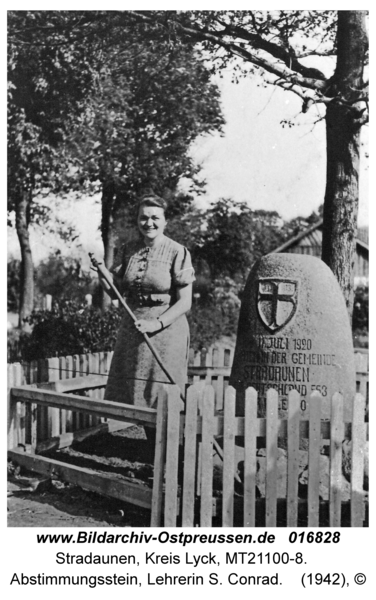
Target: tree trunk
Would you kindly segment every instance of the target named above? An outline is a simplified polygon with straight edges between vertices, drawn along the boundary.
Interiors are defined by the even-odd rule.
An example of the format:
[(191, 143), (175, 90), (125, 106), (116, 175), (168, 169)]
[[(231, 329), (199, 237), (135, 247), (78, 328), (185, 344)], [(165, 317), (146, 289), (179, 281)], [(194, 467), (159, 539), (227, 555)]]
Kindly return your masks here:
[(34, 307), (34, 269), (29, 234), (30, 212), (31, 199), (29, 190), (20, 193), (15, 209), (16, 219), (16, 229), (20, 245), (21, 253), (20, 301), (19, 318), (19, 328), (28, 329), (23, 319), (30, 315)]
[[(114, 217), (113, 212), (115, 200), (115, 195), (114, 186), (111, 184), (104, 184), (102, 194), (102, 213), (101, 230), (104, 249), (104, 262), (106, 267), (110, 270), (113, 265), (114, 259), (115, 240), (114, 221)], [(111, 304), (111, 300), (107, 293), (102, 290), (101, 301), (101, 307), (103, 311)]]
[(359, 196), (359, 131), (355, 131), (351, 117), (345, 110), (340, 107), (328, 108), (326, 117), (327, 139), (327, 178), (323, 217), (323, 234), (322, 259), (332, 269), (338, 280), (346, 301), (350, 318), (352, 313), (353, 293), (353, 272)]
[(336, 276), (343, 292), (351, 321), (353, 305), (353, 270), (356, 239), (359, 196), (359, 157), (361, 118), (361, 103), (355, 101), (360, 97), (363, 80), (363, 66), (368, 43), (365, 25), (365, 15), (363, 11), (339, 11), (337, 40), (338, 48), (336, 71), (331, 81), (330, 92), (333, 102), (328, 105), (326, 115), (327, 165), (326, 188), (324, 201), (322, 259), (332, 270)]

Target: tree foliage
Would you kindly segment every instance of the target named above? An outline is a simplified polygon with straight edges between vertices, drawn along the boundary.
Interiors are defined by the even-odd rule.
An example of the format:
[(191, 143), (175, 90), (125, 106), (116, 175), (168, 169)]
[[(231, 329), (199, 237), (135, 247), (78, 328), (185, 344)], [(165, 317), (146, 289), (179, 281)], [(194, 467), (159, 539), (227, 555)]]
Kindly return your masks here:
[(34, 302), (34, 270), (29, 234), (29, 227), (32, 221), (47, 224), (49, 215), (48, 205), (34, 203), (35, 197), (41, 193), (61, 189), (69, 171), (65, 143), (72, 121), (82, 108), (87, 94), (93, 87), (98, 69), (98, 55), (90, 39), (84, 44), (74, 37), (74, 31), (84, 16), (80, 12), (54, 11), (9, 11), (8, 16), (8, 210), (15, 212), (15, 224), (20, 244), (22, 265), (21, 274), (20, 324), (32, 310)]
[[(150, 36), (146, 27), (142, 25), (122, 27), (128, 34), (126, 48), (121, 40), (103, 50), (105, 65), (100, 75), (96, 94), (91, 96), (85, 112), (73, 130), (71, 137), (79, 187), (98, 184), (102, 194), (102, 216), (101, 227), (106, 265), (111, 268), (114, 257), (114, 248), (134, 235), (129, 230), (129, 224), (134, 224), (135, 220), (132, 210), (141, 194), (150, 189), (166, 198), (169, 205), (168, 216), (182, 215), (192, 200), (192, 194), (200, 193), (204, 185), (199, 176), (199, 171), (190, 154), (191, 143), (199, 136), (220, 130), (223, 123), (217, 87), (210, 82), (210, 74), (191, 45), (172, 47), (168, 39)], [(187, 193), (178, 193), (177, 187), (182, 178), (190, 185)]]
[(227, 198), (216, 202), (203, 214), (205, 227), (201, 230), (197, 245), (193, 250), (194, 258), (204, 260), (209, 266), (212, 279), (223, 276), (228, 276), (233, 279), (239, 278), (244, 282), (245, 278), (254, 262), (260, 257), (276, 248), (282, 241), (281, 227), (283, 222), (279, 214), (275, 211), (253, 210), (245, 203), (239, 203)]
[(355, 291), (354, 307), (353, 318), (353, 328), (359, 330), (368, 331), (369, 325), (369, 290), (368, 286), (361, 285), (357, 287)]
[[(61, 180), (67, 166), (64, 144), (73, 117), (79, 113), (88, 93), (93, 87), (99, 66), (99, 60), (89, 39), (85, 44), (80, 43), (71, 35), (83, 14), (64, 11), (9, 11), (8, 16), (8, 141), (9, 145), (8, 166), (8, 184), (10, 209), (14, 211), (18, 196), (26, 190), (31, 191), (34, 196), (39, 192), (60, 186)], [(30, 219), (40, 217), (45, 219), (47, 212), (46, 206), (40, 214), (37, 205), (30, 205)]]
[(96, 94), (91, 97), (89, 105), (75, 128), (76, 153), (80, 177), (87, 177), (92, 181), (100, 181), (103, 186), (113, 186), (119, 203), (125, 198), (134, 201), (144, 189), (151, 188), (157, 193), (171, 195), (181, 177), (189, 179), (194, 186), (195, 191), (199, 190), (200, 184), (196, 176), (198, 170), (188, 152), (191, 144), (198, 136), (216, 130), (220, 130), (223, 123), (219, 102), (219, 92), (216, 86), (210, 82), (210, 75), (191, 47), (184, 47), (174, 50), (169, 49), (163, 40), (159, 42), (145, 38), (142, 31), (137, 34), (133, 31), (127, 50), (115, 52), (112, 47), (106, 52), (106, 66), (101, 75)]
[(11, 312), (18, 312), (19, 306), (20, 280), (20, 272), (21, 268), (20, 261), (16, 259), (11, 259), (7, 265), (7, 310)]
[(283, 224), (282, 231), (283, 239), (282, 243), (293, 237), (300, 234), (317, 223), (322, 219), (322, 204), (317, 211), (313, 211), (308, 217), (299, 216), (288, 221)]
[(90, 293), (93, 294), (97, 284), (91, 272), (83, 270), (80, 258), (71, 257), (63, 257), (58, 250), (38, 265), (35, 276), (36, 292), (38, 297), (42, 297), (48, 294), (59, 303), (70, 300), (83, 303), (85, 300), (85, 295)]
[[(367, 118), (367, 87), (361, 84), (358, 89), (346, 90), (351, 97), (346, 97), (343, 90), (338, 89), (339, 72), (335, 77), (327, 77), (325, 66), (329, 57), (335, 59), (338, 54), (338, 11), (301, 10), (235, 11), (222, 11), (152, 11), (148, 12), (134, 11), (126, 11), (130, 20), (149, 23), (164, 32), (168, 31), (171, 38), (180, 40), (193, 39), (199, 42), (203, 50), (208, 52), (214, 63), (213, 70), (231, 67), (235, 81), (242, 76), (247, 76), (256, 70), (261, 70), (270, 76), (269, 82), (297, 95), (303, 100), (303, 111), (307, 111), (314, 105), (325, 105), (336, 104), (352, 108), (363, 124)], [(362, 49), (363, 54), (359, 58), (363, 63), (366, 59), (367, 43)], [(349, 17), (348, 13), (355, 12), (362, 16), (362, 11), (342, 11), (342, 17)], [(315, 66), (311, 66), (311, 57), (315, 57)], [(323, 67), (316, 67), (320, 61)]]

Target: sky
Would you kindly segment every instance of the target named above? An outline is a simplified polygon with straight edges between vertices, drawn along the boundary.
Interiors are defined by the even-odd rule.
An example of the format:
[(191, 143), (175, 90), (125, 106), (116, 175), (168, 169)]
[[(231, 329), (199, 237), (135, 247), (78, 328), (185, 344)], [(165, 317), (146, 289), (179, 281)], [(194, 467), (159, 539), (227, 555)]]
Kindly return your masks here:
[[(290, 219), (299, 215), (308, 216), (323, 203), (325, 188), (326, 151), (324, 122), (313, 125), (319, 116), (313, 107), (306, 116), (301, 114), (301, 102), (297, 96), (274, 87), (257, 87), (257, 80), (247, 79), (236, 85), (231, 83), (228, 76), (221, 86), (223, 108), (227, 124), (224, 137), (216, 136), (197, 142), (194, 154), (195, 158), (203, 163), (203, 174), (207, 180), (206, 200), (212, 201), (222, 196), (246, 202), (254, 209), (262, 208), (278, 211), (284, 219)], [(368, 225), (367, 163), (363, 147), (359, 218), (359, 225)], [(294, 124), (292, 128), (281, 125), (282, 119), (291, 119)]]
[[(226, 123), (222, 137), (218, 134), (200, 137), (191, 148), (193, 159), (202, 167), (201, 175), (206, 181), (205, 193), (197, 199), (197, 205), (203, 208), (222, 197), (228, 197), (240, 202), (247, 202), (252, 209), (276, 210), (286, 220), (299, 216), (308, 216), (323, 203), (325, 188), (325, 122), (314, 123), (320, 116), (313, 106), (306, 115), (301, 115), (301, 100), (295, 95), (272, 86), (263, 87), (260, 77), (248, 77), (237, 84), (231, 83), (231, 71), (225, 71), (221, 79), (218, 75), (214, 79), (221, 91), (221, 102)], [(85, 251), (103, 252), (99, 230), (100, 220), (100, 206), (98, 201), (89, 198), (69, 205), (63, 203), (59, 215), (72, 221), (79, 232), (79, 239)], [(359, 226), (368, 225), (368, 165), (364, 155), (367, 148), (367, 128), (364, 127), (361, 163)], [(32, 232), (32, 245), (35, 262), (41, 260), (53, 249), (58, 247), (64, 252), (69, 251), (55, 238), (39, 230)], [(19, 256), (18, 242), (14, 231), (9, 237), (8, 252), (15, 257)], [(295, 123), (291, 128), (280, 123), (285, 118)], [(186, 188), (182, 181), (182, 189)]]

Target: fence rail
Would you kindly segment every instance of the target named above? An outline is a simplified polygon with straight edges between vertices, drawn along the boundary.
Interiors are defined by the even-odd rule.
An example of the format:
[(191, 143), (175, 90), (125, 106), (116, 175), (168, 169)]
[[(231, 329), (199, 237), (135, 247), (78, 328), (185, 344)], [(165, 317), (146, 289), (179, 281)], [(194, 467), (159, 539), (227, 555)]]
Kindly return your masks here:
[[(100, 353), (43, 359), (29, 363), (13, 363), (7, 365), (8, 383), (8, 389), (24, 385), (37, 385), (51, 390), (73, 392), (80, 390), (89, 397), (103, 399), (107, 376), (113, 352), (102, 352)], [(83, 431), (92, 432), (106, 428), (105, 419), (85, 413), (54, 407), (38, 406), (32, 403), (31, 406), (20, 405), (18, 419), (25, 424), (21, 432), (20, 444), (35, 446), (53, 438)]]
[[(32, 471), (40, 473), (46, 476), (57, 476), (66, 481), (79, 485), (83, 488), (128, 502), (144, 508), (151, 508), (151, 501), (152, 491), (146, 486), (142, 486), (136, 483), (120, 481), (108, 475), (96, 473), (92, 470), (71, 465), (34, 453), (39, 448), (29, 448), (33, 453), (28, 453), (21, 449), (27, 427), (26, 421), (23, 417), (26, 406), (37, 406), (41, 409), (77, 411), (81, 414), (86, 414), (91, 419), (101, 417), (108, 419), (114, 418), (117, 422), (138, 423), (155, 426), (156, 420), (156, 410), (136, 407), (98, 399), (93, 397), (88, 398), (71, 394), (64, 394), (44, 389), (40, 389), (30, 386), (21, 386), (10, 389), (10, 398), (8, 424), (8, 457), (20, 465)], [(44, 415), (34, 411), (33, 418), (37, 428), (39, 421)]]

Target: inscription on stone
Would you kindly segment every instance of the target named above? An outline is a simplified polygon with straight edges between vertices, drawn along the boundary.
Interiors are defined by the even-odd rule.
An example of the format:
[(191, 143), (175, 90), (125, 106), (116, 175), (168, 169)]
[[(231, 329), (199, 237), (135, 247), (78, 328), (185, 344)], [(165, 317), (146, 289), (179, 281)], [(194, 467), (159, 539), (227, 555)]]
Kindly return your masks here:
[(290, 254), (271, 254), (261, 259), (253, 268), (248, 279), (243, 296), (234, 360), (230, 382), (235, 387), (242, 389), (251, 386), (257, 390), (261, 400), (265, 399), (267, 389), (273, 388), (277, 390), (280, 398), (280, 408), (287, 409), (287, 397), (290, 390), (295, 389), (301, 394), (301, 408), (303, 412), (307, 410), (311, 393), (318, 390), (324, 399), (323, 416), (329, 417), (329, 399), (337, 390), (344, 394), (346, 408), (349, 412), (355, 388), (355, 370), (351, 331), (345, 303), (340, 289), (332, 272), (321, 260), (314, 257)]

